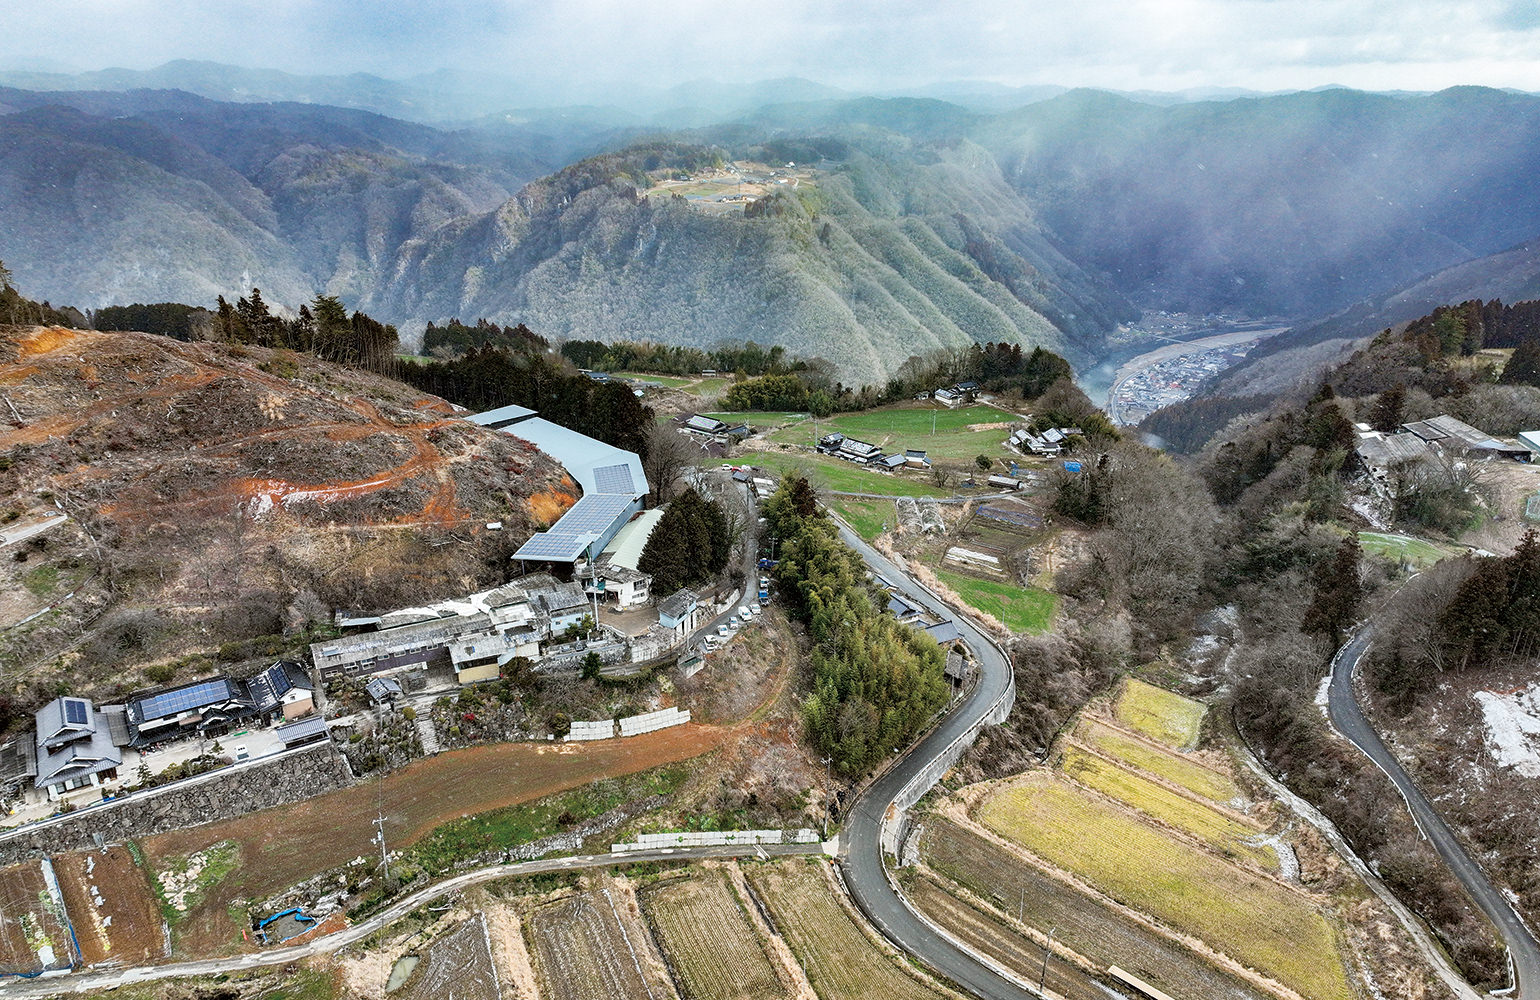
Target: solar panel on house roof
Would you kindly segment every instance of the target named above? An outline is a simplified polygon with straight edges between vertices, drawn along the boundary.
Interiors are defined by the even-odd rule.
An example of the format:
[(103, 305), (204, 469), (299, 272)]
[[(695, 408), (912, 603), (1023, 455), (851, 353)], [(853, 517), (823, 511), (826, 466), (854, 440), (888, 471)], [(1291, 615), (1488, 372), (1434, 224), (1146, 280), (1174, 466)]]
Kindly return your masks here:
[(621, 464), (598, 467), (594, 469), (595, 482), (600, 494), (622, 494), (633, 498), (636, 494), (629, 466)]
[(199, 708), (225, 700), (229, 693), (226, 681), (221, 678), (202, 682), (183, 688), (152, 696), (140, 702), (142, 718), (146, 720), (164, 718), (192, 709)]
[(86, 702), (76, 699), (64, 699), (64, 708), (66, 720), (71, 725), (85, 725), (89, 721)]

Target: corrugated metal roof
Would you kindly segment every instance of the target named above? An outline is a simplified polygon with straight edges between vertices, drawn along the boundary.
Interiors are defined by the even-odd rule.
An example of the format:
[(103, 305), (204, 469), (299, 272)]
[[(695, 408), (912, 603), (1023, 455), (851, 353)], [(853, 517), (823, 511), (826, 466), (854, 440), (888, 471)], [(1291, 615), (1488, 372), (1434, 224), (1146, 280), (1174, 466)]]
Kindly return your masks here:
[(611, 565), (624, 567), (634, 571), (638, 569), (638, 562), (648, 540), (664, 513), (664, 509), (654, 509), (641, 513), (626, 524), (603, 550)]
[(631, 476), (629, 485), (633, 490), (632, 497), (647, 493), (647, 481), (638, 456), (539, 417), (531, 417), (509, 427), (506, 432), (530, 443), (559, 462), (587, 494), (605, 493), (595, 474), (596, 470), (617, 465), (627, 466)]

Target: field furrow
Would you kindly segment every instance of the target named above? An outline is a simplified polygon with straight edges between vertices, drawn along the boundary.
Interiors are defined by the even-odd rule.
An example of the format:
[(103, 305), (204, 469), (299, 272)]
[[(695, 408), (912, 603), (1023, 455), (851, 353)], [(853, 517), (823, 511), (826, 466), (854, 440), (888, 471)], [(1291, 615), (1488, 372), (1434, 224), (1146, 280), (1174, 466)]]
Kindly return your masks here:
[(691, 876), (661, 882), (641, 892), (642, 907), (670, 965), (683, 1000), (773, 1000), (790, 996), (777, 976), (758, 933), (724, 874), (708, 870)]

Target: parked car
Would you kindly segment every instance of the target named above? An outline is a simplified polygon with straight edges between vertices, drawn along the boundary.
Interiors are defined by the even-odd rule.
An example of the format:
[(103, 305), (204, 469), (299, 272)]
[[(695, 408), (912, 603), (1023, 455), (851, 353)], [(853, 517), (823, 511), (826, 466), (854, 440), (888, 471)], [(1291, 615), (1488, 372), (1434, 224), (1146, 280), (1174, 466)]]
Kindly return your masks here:
[(762, 613), (762, 607), (758, 602), (749, 604), (749, 611), (752, 616), (757, 617)]
[(236, 763), (250, 759), (250, 754), (246, 745), (237, 745), (234, 749), (234, 754), (233, 758)]
[(728, 623), (727, 628), (733, 632), (736, 632), (741, 627), (738, 618), (731, 618)]
[(740, 606), (737, 613), (739, 617), (747, 621), (750, 617), (750, 612), (748, 606)]
[(730, 632), (727, 625), (719, 625), (717, 631), (717, 636), (721, 639), (726, 639), (730, 637)]

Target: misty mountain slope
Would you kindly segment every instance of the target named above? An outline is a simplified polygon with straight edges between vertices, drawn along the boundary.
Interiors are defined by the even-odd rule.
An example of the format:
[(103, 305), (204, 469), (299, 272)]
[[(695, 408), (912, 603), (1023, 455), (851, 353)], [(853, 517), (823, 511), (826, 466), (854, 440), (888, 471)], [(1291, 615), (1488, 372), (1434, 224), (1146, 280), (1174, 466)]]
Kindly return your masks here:
[(1497, 251), (1540, 230), (1540, 187), (1530, 182), (1540, 164), (1540, 98), (1463, 87), (1427, 97), (1393, 97), (1341, 90), (1160, 108), (1094, 92), (1076, 92), (983, 122), (972, 134), (996, 154), (1008, 179), (1033, 203), (1072, 256), (1106, 271), (1122, 292), (1148, 306), (1201, 312), (1228, 309), (1254, 314), (1321, 315), (1468, 258)]
[(740, 215), (707, 215), (674, 196), (640, 197), (632, 184), (637, 165), (626, 153), (580, 164), (526, 188), (493, 214), (449, 224), (429, 239), (407, 245), (391, 283), (364, 304), (374, 314), (406, 316), (421, 322), (452, 315), (526, 323), (548, 336), (629, 338), (696, 344), (751, 339), (828, 357), (851, 382), (877, 382), (911, 354), (980, 340), (1039, 344), (1085, 359), (1100, 345), (1100, 334), (1133, 310), (1105, 285), (1059, 254), (1038, 231), (1028, 206), (1010, 190), (981, 149), (964, 146), (926, 155), (930, 165), (858, 152), (810, 186), (777, 190)]
[(403, 242), (462, 216), (487, 211), (545, 168), (509, 142), (499, 151), (480, 137), (465, 138), (360, 112), (303, 106), (256, 105), (233, 107), (175, 93), (63, 94), (72, 106), (47, 103), (48, 96), (6, 91), (5, 102), (26, 108), (0, 117), (0, 215), (5, 219), (3, 251), (19, 281), (52, 299), (89, 307), (133, 301), (180, 300), (202, 305), (261, 286), (271, 301), (298, 304), (324, 289), (356, 300), (378, 283)]

